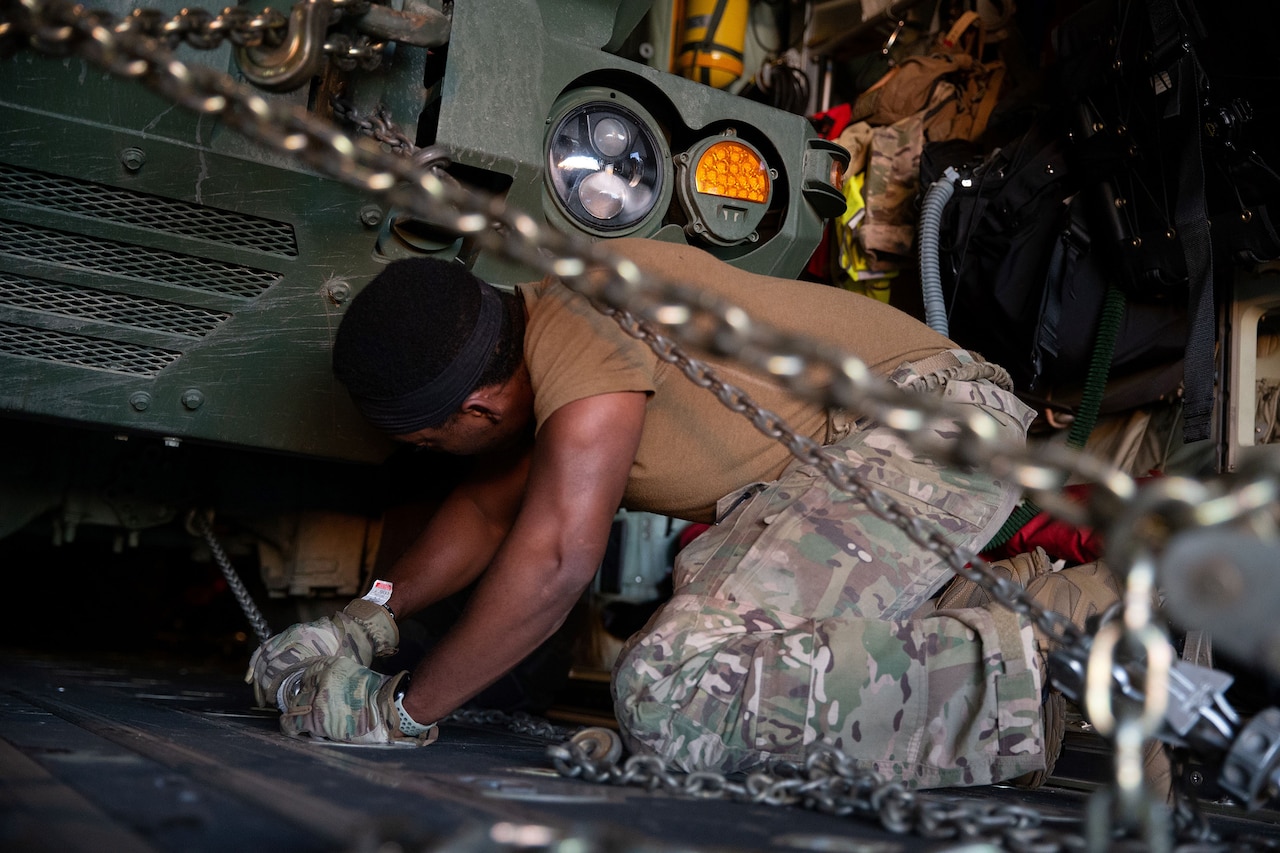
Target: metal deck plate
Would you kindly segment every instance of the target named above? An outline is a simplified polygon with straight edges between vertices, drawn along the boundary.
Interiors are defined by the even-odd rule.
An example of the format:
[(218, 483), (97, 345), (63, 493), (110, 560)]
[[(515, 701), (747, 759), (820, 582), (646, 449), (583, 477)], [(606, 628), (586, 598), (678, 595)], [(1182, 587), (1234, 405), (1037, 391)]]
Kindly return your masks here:
[[(352, 852), (546, 850), (573, 853), (600, 851), (793, 851), (798, 849), (858, 853), (960, 849), (961, 839), (932, 839), (891, 833), (866, 817), (839, 817), (797, 807), (769, 807), (593, 784), (559, 777), (546, 756), (548, 741), (499, 729), (447, 723), (437, 744), (426, 748), (342, 747), (286, 738), (278, 732), (275, 713), (251, 707), (251, 692), (234, 670), (161, 664), (138, 657), (94, 662), (8, 651), (0, 662), (0, 844), (4, 851), (348, 851)], [(1058, 815), (1066, 830), (1080, 813), (1085, 793), (1062, 789), (985, 788), (949, 791), (959, 802), (993, 798)], [(1229, 833), (1254, 832), (1279, 834), (1273, 825), (1241, 820)]]

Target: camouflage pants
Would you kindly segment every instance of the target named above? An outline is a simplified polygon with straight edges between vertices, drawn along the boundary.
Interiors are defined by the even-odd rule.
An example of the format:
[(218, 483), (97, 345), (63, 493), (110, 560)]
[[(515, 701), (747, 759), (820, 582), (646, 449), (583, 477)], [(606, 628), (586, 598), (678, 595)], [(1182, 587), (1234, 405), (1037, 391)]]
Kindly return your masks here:
[[(813, 742), (828, 741), (852, 757), (860, 768), (919, 787), (986, 784), (1044, 767), (1040, 682), (1030, 624), (1000, 606), (932, 612), (923, 606), (954, 575), (943, 561), (798, 460), (777, 481), (752, 486), (721, 501), (722, 519), (677, 555), (673, 597), (624, 648), (613, 673), (615, 707), (626, 744), (634, 753), (658, 755), (680, 770), (742, 771), (771, 758), (802, 760)], [(943, 533), (949, 544), (972, 552), (986, 543), (1007, 517), (1018, 496), (1016, 487), (983, 473), (951, 471), (913, 453), (898, 436), (873, 424), (855, 423), (827, 449), (854, 467), (872, 486)], [(957, 365), (905, 364), (891, 378), (900, 385), (980, 407), (997, 418), (1003, 442), (1022, 444), (1032, 413), (1016, 397), (985, 378), (995, 369), (960, 352)]]

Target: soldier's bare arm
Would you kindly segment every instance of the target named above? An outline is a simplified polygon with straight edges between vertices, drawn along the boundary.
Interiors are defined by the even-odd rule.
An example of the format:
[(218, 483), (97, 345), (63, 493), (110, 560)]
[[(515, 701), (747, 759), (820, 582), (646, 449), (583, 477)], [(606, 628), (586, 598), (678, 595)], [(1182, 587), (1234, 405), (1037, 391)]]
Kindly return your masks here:
[(515, 520), (525, 491), (533, 449), (531, 443), (477, 461), (477, 465), (462, 483), (452, 490), (413, 543), (396, 561), (383, 579), (393, 582), (393, 592), (388, 604), (398, 617), (407, 616), (464, 588), (478, 577), (490, 563)]
[(524, 499), (511, 531), (498, 550), (454, 630), (424, 659), (415, 672), (403, 705), (416, 721), (434, 721), (449, 713), (518, 663), (557, 629), (595, 573), (604, 554), (611, 523), (619, 505), (641, 435), (646, 395), (634, 391), (588, 397), (560, 408), (545, 422), (537, 438)]

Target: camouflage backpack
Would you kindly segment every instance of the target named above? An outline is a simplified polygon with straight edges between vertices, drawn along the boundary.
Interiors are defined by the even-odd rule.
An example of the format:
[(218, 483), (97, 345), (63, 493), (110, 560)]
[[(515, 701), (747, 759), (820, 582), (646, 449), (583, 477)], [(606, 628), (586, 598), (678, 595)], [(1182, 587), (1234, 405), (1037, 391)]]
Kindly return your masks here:
[(865, 121), (873, 127), (863, 194), (866, 210), (857, 238), (872, 270), (895, 270), (911, 257), (916, 225), (915, 199), (919, 186), (920, 155), (925, 143), (955, 139), (976, 140), (984, 131), (995, 106), (1004, 76), (1003, 62), (983, 62), (984, 35), (981, 19), (974, 11), (964, 13), (950, 30), (939, 38), (927, 54), (903, 59), (855, 100), (851, 121)]

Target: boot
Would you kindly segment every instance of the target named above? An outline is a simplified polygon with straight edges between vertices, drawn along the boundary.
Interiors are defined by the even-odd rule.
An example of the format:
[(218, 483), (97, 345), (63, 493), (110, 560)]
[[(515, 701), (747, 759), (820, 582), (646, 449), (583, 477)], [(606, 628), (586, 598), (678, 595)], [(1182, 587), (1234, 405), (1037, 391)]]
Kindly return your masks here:
[[(1105, 563), (1098, 561), (1068, 568), (1034, 578), (1026, 587), (1028, 596), (1047, 610), (1055, 611), (1082, 628), (1090, 617), (1103, 612), (1120, 600), (1122, 593), (1120, 582)], [(1013, 780), (1014, 784), (1037, 788), (1051, 773), (1061, 750), (1065, 730), (1066, 700), (1059, 691), (1049, 688), (1043, 708), (1045, 731), (1046, 769), (1041, 772), (1033, 772)], [(1172, 802), (1172, 773), (1168, 755), (1160, 741), (1153, 739), (1146, 744), (1144, 773), (1149, 791), (1157, 801)], [(1044, 683), (1048, 686), (1047, 655), (1052, 650), (1050, 641), (1037, 626), (1033, 626), (1038, 649), (1038, 659)]]
[[(1121, 592), (1116, 578), (1104, 563), (1095, 562), (1037, 575), (1026, 584), (1027, 596), (1046, 609), (1057, 612), (1082, 628), (1090, 616), (1102, 612), (1120, 599)], [(1046, 768), (1042, 771), (1033, 771), (1011, 780), (1014, 785), (1027, 788), (1038, 788), (1050, 777), (1060, 754), (1065, 733), (1066, 699), (1060, 692), (1049, 687), (1047, 657), (1052, 648), (1050, 641), (1037, 626), (1033, 626), (1038, 651), (1037, 658), (1046, 692), (1042, 707)]]
[[(1010, 580), (1025, 588), (1034, 579), (1053, 570), (1048, 555), (1042, 548), (1036, 547), (1034, 551), (1022, 553), (1010, 558), (989, 563), (992, 573)], [(976, 583), (961, 576), (956, 576), (937, 598), (936, 610), (982, 607), (992, 602), (990, 594)]]
[[(1090, 617), (1100, 614), (1122, 598), (1122, 590), (1116, 576), (1103, 561), (1095, 561), (1044, 574), (1031, 580), (1026, 587), (1027, 596), (1045, 609), (1058, 613), (1082, 629)], [(1037, 626), (1033, 626), (1043, 661), (1052, 650), (1052, 643)]]

